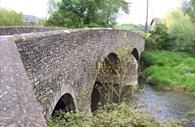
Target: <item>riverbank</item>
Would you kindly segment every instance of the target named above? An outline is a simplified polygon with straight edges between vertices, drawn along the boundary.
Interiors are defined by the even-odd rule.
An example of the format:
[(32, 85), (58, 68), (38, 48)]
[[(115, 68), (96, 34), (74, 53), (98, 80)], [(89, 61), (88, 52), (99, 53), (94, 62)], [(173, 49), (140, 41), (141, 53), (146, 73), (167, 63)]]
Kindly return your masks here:
[(162, 51), (155, 51), (151, 50), (151, 51), (144, 51), (141, 57), (141, 62), (142, 62), (144, 66), (142, 72), (139, 74), (142, 80), (143, 81), (152, 85), (158, 88), (164, 89), (167, 90), (174, 90), (176, 91), (190, 93), (195, 95), (195, 55), (191, 53), (182, 51), (178, 52)]

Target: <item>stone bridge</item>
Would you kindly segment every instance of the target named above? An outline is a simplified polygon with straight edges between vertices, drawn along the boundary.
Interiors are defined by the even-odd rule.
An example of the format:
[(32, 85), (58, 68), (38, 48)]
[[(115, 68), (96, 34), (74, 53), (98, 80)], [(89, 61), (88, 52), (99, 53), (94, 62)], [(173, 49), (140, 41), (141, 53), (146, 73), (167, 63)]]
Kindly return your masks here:
[(0, 27), (0, 127), (12, 127), (16, 126), (23, 127), (42, 127), (47, 126), (46, 121), (52, 114), (55, 109), (59, 109), (63, 106), (66, 107), (69, 105), (77, 110), (87, 112), (91, 112), (93, 107), (97, 104), (96, 97), (94, 90), (94, 84), (102, 78), (97, 78), (97, 77), (101, 64), (105, 61), (105, 57), (111, 61), (116, 61), (116, 59), (122, 59), (124, 56), (120, 53), (120, 49), (125, 49), (129, 52), (125, 54), (130, 67), (126, 76), (128, 77), (128, 81), (127, 85), (132, 86), (137, 86), (137, 64), (136, 60), (138, 60), (141, 53), (144, 49), (144, 41), (142, 37), (137, 34), (132, 32), (112, 29), (81, 29), (73, 30), (75, 29), (52, 28), (41, 28), (31, 27), (27, 28), (23, 27)]

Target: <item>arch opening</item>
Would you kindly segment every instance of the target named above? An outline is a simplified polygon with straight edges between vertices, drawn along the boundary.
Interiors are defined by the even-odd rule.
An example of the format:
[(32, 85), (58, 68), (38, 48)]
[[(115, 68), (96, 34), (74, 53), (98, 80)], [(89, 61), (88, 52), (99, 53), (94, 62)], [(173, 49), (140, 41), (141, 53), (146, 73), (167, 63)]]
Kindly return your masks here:
[(110, 53), (104, 60), (101, 65), (99, 69), (99, 71), (97, 75), (95, 83), (92, 91), (91, 98), (91, 112), (93, 113), (97, 110), (99, 106), (102, 106), (108, 103), (117, 102), (118, 100), (118, 86), (119, 86), (117, 82), (117, 78), (118, 74), (120, 71), (119, 67), (120, 63), (120, 61), (117, 55), (113, 53)]
[(54, 111), (53, 109), (52, 116), (54, 116), (57, 112), (61, 111), (60, 110), (64, 112), (68, 112), (72, 111), (75, 112), (75, 108), (76, 110), (75, 105), (72, 95), (71, 97), (71, 94), (67, 93), (65, 94), (60, 98), (55, 106)]
[(139, 60), (139, 54), (137, 49), (135, 48), (134, 48), (131, 53), (135, 58), (138, 62)]

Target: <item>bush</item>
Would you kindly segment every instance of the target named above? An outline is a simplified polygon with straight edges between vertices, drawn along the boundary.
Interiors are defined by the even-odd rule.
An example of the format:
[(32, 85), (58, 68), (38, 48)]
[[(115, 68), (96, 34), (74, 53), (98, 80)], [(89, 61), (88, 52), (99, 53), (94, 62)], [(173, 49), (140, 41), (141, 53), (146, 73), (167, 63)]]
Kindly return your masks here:
[(171, 49), (173, 45), (172, 45), (171, 41), (171, 37), (169, 36), (167, 27), (163, 24), (160, 23), (156, 25), (153, 30), (150, 31), (150, 32), (145, 35), (146, 43), (146, 49), (156, 49), (161, 50), (166, 49), (164, 50)]
[(185, 17), (176, 18), (178, 19), (174, 21), (174, 22), (170, 27), (169, 32), (171, 37), (175, 39), (174, 40), (173, 42), (175, 46), (173, 47), (177, 50), (178, 49), (184, 49), (189, 47), (193, 47), (192, 46), (195, 40), (194, 34), (195, 36), (195, 29), (194, 24), (193, 24), (188, 16), (183, 16)]
[(174, 46), (173, 48), (174, 50), (190, 48), (192, 49), (192, 45), (193, 45), (195, 41), (195, 36), (194, 38), (195, 32), (195, 28), (193, 23), (189, 16), (184, 14), (181, 9), (176, 9), (167, 15), (162, 21), (167, 27), (168, 29), (168, 33), (172, 39), (172, 42)]
[(170, 122), (162, 123), (158, 122), (152, 117), (149, 114), (145, 113), (141, 113), (134, 109), (130, 106), (124, 103), (120, 103), (122, 104), (116, 104), (106, 105), (98, 110), (97, 111), (94, 116), (90, 116), (83, 113), (81, 113), (77, 112), (76, 114), (72, 113), (67, 113), (61, 112), (57, 115), (51, 118), (48, 122), (48, 126), (51, 127), (160, 127), (158, 126), (165, 127), (169, 126), (171, 127), (175, 127), (177, 126)]
[(12, 10), (9, 10), (0, 8), (0, 26), (11, 26), (15, 25), (19, 26), (23, 25), (23, 18), (21, 13), (18, 13)]
[(178, 8), (170, 13), (163, 19), (162, 18), (161, 23), (158, 24), (145, 36), (146, 40), (146, 49), (162, 50), (180, 50), (189, 49), (187, 50), (195, 49), (195, 27), (192, 21), (189, 16), (184, 14), (181, 9)]

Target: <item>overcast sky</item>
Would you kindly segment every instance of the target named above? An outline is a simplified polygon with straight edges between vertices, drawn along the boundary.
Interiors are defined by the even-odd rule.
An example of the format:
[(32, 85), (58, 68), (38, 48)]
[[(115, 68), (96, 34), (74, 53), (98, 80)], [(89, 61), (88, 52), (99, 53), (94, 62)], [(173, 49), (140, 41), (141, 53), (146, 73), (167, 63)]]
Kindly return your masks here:
[[(24, 14), (28, 15), (32, 15), (36, 16), (40, 18), (47, 17), (48, 0), (0, 0), (0, 7), (2, 7), (15, 10), (18, 12), (22, 12)], [(120, 23), (128, 23), (141, 24), (145, 24), (146, 10), (146, 1), (148, 0), (126, 0), (132, 3), (130, 9), (130, 14), (128, 15), (126, 15), (122, 13), (119, 14), (119, 17), (117, 21)], [(149, 0), (149, 21), (154, 17), (161, 18), (166, 15), (166, 13), (174, 9), (175, 8), (180, 7), (181, 3), (182, 0)]]

